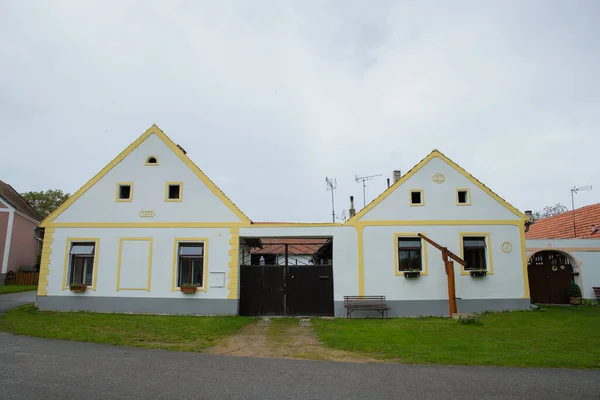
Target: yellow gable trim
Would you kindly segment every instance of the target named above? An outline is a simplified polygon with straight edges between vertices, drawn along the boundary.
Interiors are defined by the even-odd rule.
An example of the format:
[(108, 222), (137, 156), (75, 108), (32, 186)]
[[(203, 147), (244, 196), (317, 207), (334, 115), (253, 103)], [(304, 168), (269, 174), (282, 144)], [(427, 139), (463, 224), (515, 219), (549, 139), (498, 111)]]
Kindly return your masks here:
[(490, 196), (522, 220), (529, 220), (524, 214), (499, 196), (457, 164), (436, 149), (434, 150), (414, 167), (398, 180), (353, 217), (348, 220), (345, 224), (354, 225), (368, 212), (376, 206), (393, 192), (401, 185), (409, 179), (434, 158), (439, 158), (445, 162)]
[(59, 207), (40, 223), (40, 227), (44, 227), (48, 226), (61, 214), (80, 197), (103, 177), (120, 162), (131, 153), (152, 134), (157, 135), (195, 174), (239, 219), (243, 222), (250, 223), (250, 219), (202, 172), (191, 160), (190, 158), (186, 156), (168, 136), (154, 124), (149, 129), (123, 151), (97, 174), (84, 185)]

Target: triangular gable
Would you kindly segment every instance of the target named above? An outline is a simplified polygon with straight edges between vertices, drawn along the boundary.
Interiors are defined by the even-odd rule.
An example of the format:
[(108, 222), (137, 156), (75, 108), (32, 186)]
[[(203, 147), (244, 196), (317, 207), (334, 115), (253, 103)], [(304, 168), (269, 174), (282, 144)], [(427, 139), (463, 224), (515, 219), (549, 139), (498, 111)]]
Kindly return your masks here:
[(40, 226), (45, 227), (52, 223), (55, 219), (95, 184), (131, 153), (150, 136), (154, 134), (160, 138), (179, 158), (206, 186), (216, 197), (244, 223), (251, 223), (250, 219), (230, 200), (176, 144), (159, 128), (154, 124), (143, 134), (123, 151), (105, 167), (76, 192), (66, 201), (46, 218), (41, 222)]
[(372, 201), (364, 208), (354, 216), (348, 220), (345, 224), (351, 224), (357, 221), (386, 198), (405, 182), (418, 172), (423, 167), (434, 158), (438, 158), (442, 160), (490, 196), (504, 207), (521, 219), (528, 220), (524, 213), (523, 213), (499, 196), (477, 179), (442, 153), (436, 149), (423, 159), (396, 182), (388, 188), (380, 195)]

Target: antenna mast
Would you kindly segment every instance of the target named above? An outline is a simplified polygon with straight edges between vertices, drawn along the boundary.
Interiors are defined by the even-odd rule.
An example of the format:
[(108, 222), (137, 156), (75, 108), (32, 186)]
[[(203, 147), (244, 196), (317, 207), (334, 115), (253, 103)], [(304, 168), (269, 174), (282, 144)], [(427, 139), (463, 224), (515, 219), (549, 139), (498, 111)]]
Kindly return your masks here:
[(381, 176), (381, 174), (376, 174), (378, 175), (373, 175), (361, 177), (357, 177), (359, 176), (355, 175), (355, 180), (358, 184), (359, 181), (362, 181), (363, 187), (363, 203), (364, 203), (363, 207), (367, 206), (366, 205), (366, 182), (367, 180), (371, 180), (375, 177)]
[(337, 182), (335, 178), (332, 178), (326, 177), (327, 189), (327, 191), (331, 190), (332, 204), (332, 222), (335, 223), (335, 216), (334, 197), (334, 190), (335, 190), (337, 186)]

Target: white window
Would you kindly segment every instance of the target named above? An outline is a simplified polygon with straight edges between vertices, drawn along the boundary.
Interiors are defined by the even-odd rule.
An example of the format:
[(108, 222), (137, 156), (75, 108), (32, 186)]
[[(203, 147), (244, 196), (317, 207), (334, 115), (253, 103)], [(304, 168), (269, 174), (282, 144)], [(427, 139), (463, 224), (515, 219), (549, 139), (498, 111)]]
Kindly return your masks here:
[(200, 242), (188, 242), (186, 243), (179, 243), (178, 248), (178, 275), (177, 286), (180, 287), (184, 284), (190, 284), (202, 288), (204, 280), (204, 260), (205, 256), (204, 251), (204, 243)]
[(96, 242), (72, 242), (70, 246), (69, 257), (69, 265), (68, 284), (84, 284), (89, 286), (93, 285), (96, 246)]

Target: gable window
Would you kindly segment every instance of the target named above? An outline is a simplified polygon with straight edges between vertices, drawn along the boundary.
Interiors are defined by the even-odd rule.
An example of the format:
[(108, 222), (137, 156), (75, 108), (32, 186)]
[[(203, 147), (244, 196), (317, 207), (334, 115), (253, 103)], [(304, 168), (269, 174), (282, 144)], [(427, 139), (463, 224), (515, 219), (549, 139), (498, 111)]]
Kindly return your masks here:
[(84, 284), (89, 286), (93, 285), (96, 246), (96, 242), (72, 242), (70, 246), (69, 257), (69, 262), (68, 285), (73, 284)]
[(183, 284), (191, 284), (199, 287), (203, 287), (204, 269), (204, 243), (180, 243), (178, 247), (178, 280), (177, 286), (179, 287)]
[(486, 237), (463, 237), (463, 258), (467, 264), (464, 269), (465, 271), (478, 270), (487, 270), (486, 253)]
[(420, 206), (424, 205), (424, 197), (423, 190), (414, 189), (409, 191), (409, 197), (410, 205), (413, 206)]
[(457, 200), (457, 205), (471, 205), (470, 193), (469, 189), (457, 189), (457, 195), (456, 202)]
[(181, 201), (182, 197), (182, 183), (167, 183), (165, 197), (165, 201)]
[(117, 183), (117, 196), (116, 200), (122, 202), (126, 201), (130, 201), (132, 200), (133, 188), (133, 184), (131, 183)]
[(158, 161), (156, 157), (152, 155), (147, 158), (145, 164), (147, 166), (156, 166), (158, 165)]
[(421, 253), (422, 244), (420, 238), (416, 238), (398, 237), (398, 271), (405, 271), (417, 269), (422, 271), (423, 269)]

